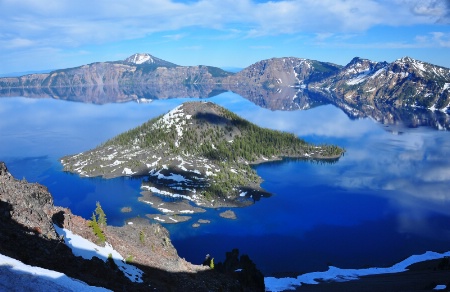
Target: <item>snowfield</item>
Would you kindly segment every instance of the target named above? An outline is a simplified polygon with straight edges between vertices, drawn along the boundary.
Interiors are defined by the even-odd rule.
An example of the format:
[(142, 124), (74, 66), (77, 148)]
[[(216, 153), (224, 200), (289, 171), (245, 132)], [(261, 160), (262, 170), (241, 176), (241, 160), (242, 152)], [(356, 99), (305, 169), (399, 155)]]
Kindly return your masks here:
[(107, 242), (104, 247), (99, 246), (80, 236), (74, 234), (69, 230), (61, 228), (56, 225), (54, 225), (55, 230), (60, 236), (64, 236), (64, 240), (67, 246), (71, 248), (74, 255), (83, 257), (85, 259), (91, 259), (95, 256), (105, 261), (106, 261), (108, 257), (111, 257), (119, 268), (124, 274), (127, 277), (134, 282), (141, 283), (143, 282), (142, 277), (143, 271), (132, 265), (125, 263), (124, 259), (117, 251), (112, 248)]
[(38, 267), (26, 265), (15, 259), (0, 254), (0, 291), (78, 291), (82, 292), (95, 291), (112, 291), (107, 289), (99, 287), (91, 286), (79, 280), (71, 278), (62, 273)]
[(446, 256), (450, 256), (450, 251), (441, 254), (439, 253), (428, 251), (421, 255), (413, 255), (409, 257), (401, 262), (396, 264), (391, 267), (383, 268), (350, 269), (341, 269), (336, 267), (330, 266), (328, 270), (323, 272), (313, 272), (301, 275), (296, 278), (282, 278), (266, 277), (265, 280), (266, 291), (272, 291), (272, 292), (288, 290), (295, 290), (295, 287), (301, 286), (302, 284), (320, 284), (315, 280), (334, 281), (339, 282), (355, 280), (362, 276), (397, 273), (403, 272), (408, 270), (407, 267), (413, 264), (424, 261), (438, 259), (442, 258)]
[[(4, 255), (0, 254), (0, 291), (82, 291), (112, 291), (104, 288), (91, 286), (79, 280), (71, 278), (62, 273), (27, 265), (19, 261)], [(407, 271), (407, 267), (415, 263), (430, 260), (443, 258), (450, 255), (450, 251), (443, 253), (438, 253), (429, 251), (423, 254), (411, 256), (401, 262), (387, 268), (341, 269), (336, 267), (330, 266), (328, 270), (323, 272), (313, 272), (301, 275), (296, 278), (283, 278), (265, 277), (265, 290), (275, 292), (289, 290), (294, 290), (303, 284), (320, 284), (317, 280), (332, 281), (336, 281), (340, 282), (345, 281), (355, 280), (362, 276), (382, 274), (397, 273)], [(105, 260), (111, 253), (114, 260), (120, 268), (132, 281), (141, 282), (142, 271), (131, 265), (125, 264), (122, 257), (113, 249), (108, 245), (101, 247), (67, 230), (55, 226), (59, 234), (64, 234), (66, 243), (71, 248), (74, 254), (90, 260), (94, 255)], [(443, 290), (447, 288), (445, 284), (437, 284), (434, 290)], [(158, 217), (154, 219), (164, 222), (165, 220)]]

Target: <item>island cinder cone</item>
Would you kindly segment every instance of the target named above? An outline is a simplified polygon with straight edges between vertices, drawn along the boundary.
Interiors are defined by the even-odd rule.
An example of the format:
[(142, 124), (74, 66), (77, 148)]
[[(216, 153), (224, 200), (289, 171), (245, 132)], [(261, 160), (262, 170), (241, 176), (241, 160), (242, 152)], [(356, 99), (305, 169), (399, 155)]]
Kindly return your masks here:
[(64, 170), (88, 177), (101, 176), (108, 178), (123, 176), (147, 175), (150, 179), (144, 183), (143, 188), (162, 195), (187, 199), (205, 207), (230, 206), (239, 206), (251, 204), (255, 197), (250, 198), (253, 191), (262, 191), (260, 187), (261, 179), (249, 165), (276, 160), (286, 157), (309, 159), (337, 159), (343, 154), (343, 149), (330, 145), (317, 146), (308, 143), (292, 134), (261, 128), (243, 119), (222, 107), (210, 102), (187, 102), (177, 107), (166, 114), (151, 120), (138, 127), (115, 137), (96, 148), (79, 154), (64, 157), (60, 160), (64, 166)]

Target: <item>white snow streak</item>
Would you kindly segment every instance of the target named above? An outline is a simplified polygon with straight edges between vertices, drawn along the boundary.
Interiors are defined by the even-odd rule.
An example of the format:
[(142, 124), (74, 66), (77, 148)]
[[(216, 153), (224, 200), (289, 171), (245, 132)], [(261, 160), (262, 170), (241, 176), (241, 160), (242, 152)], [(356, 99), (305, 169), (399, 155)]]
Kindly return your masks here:
[(143, 271), (132, 265), (130, 265), (124, 262), (124, 258), (115, 250), (114, 250), (110, 244), (106, 243), (104, 247), (99, 246), (80, 236), (74, 234), (69, 230), (60, 228), (56, 225), (53, 225), (57, 233), (64, 236), (64, 240), (67, 246), (71, 248), (74, 255), (83, 257), (85, 259), (91, 259), (95, 256), (105, 261), (110, 255), (114, 261), (119, 268), (131, 281), (141, 283), (143, 282), (142, 277)]
[(381, 268), (351, 269), (341, 269), (336, 267), (330, 266), (328, 270), (323, 272), (313, 272), (301, 275), (296, 278), (282, 278), (266, 277), (265, 280), (266, 291), (274, 291), (295, 290), (295, 287), (301, 286), (301, 284), (320, 284), (315, 280), (334, 281), (346, 281), (358, 279), (358, 277), (370, 275), (385, 274), (397, 273), (407, 271), (407, 267), (415, 263), (430, 260), (442, 258), (446, 256), (450, 256), (450, 251), (441, 254), (439, 253), (429, 251), (421, 255), (414, 255), (409, 257), (403, 261), (392, 266), (393, 267)]
[(9, 291), (78, 291), (82, 292), (95, 291), (112, 291), (107, 289), (99, 287), (91, 286), (79, 280), (71, 278), (62, 273), (38, 267), (27, 265), (15, 259), (0, 254), (0, 290)]

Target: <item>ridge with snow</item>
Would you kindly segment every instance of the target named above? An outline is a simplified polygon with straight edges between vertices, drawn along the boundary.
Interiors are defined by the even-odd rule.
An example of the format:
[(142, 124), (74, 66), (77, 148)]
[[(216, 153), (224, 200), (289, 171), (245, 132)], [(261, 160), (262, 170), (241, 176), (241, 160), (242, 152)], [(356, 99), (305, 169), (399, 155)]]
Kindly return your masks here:
[[(450, 103), (450, 69), (431, 64), (408, 57), (402, 57), (390, 63), (384, 62), (376, 62), (356, 57), (343, 67), (335, 64), (293, 57), (275, 58), (259, 61), (236, 73), (227, 72), (219, 68), (208, 66), (179, 66), (146, 53), (136, 53), (124, 60), (112, 62), (99, 62), (68, 69), (56, 70), (49, 73), (0, 78), (0, 89), (36, 90), (41, 89), (52, 92), (51, 88), (73, 88), (91, 86), (159, 86), (179, 88), (190, 85), (207, 86), (211, 92), (230, 90), (242, 95), (258, 104), (273, 104), (279, 109), (307, 109), (313, 106), (308, 100), (303, 102), (304, 96), (311, 92), (317, 92), (335, 99), (351, 108), (357, 109), (364, 105), (376, 107), (391, 106), (398, 108), (421, 108), (436, 111), (448, 112)], [(261, 90), (267, 93), (264, 102), (259, 101)], [(191, 97), (187, 89), (186, 94)]]

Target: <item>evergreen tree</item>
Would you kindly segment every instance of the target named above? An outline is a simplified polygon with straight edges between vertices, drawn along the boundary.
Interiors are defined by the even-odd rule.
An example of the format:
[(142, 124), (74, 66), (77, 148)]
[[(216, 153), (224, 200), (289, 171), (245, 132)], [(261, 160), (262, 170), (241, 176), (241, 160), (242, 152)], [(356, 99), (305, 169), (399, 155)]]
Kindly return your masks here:
[(97, 218), (95, 214), (93, 212), (91, 219), (88, 224), (93, 230), (94, 233), (98, 239), (99, 243), (103, 244), (106, 240), (106, 238), (103, 232), (98, 224)]
[(97, 218), (97, 222), (100, 226), (104, 227), (107, 225), (107, 221), (106, 216), (102, 208), (101, 207), (100, 203), (97, 200), (96, 204), (95, 215)]

